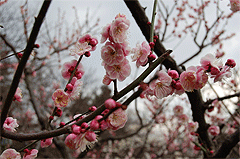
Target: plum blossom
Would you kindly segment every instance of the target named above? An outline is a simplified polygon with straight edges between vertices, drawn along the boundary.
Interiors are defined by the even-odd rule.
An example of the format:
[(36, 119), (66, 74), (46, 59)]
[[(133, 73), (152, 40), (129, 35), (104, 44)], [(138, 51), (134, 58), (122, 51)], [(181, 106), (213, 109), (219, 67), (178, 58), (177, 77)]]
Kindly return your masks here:
[(13, 98), (13, 101), (15, 101), (15, 100), (19, 102), (23, 101), (22, 100), (22, 90), (18, 87)]
[(69, 97), (68, 94), (61, 89), (58, 89), (53, 93), (52, 98), (54, 102), (54, 105), (57, 107), (66, 107), (69, 101)]
[(208, 77), (203, 68), (204, 67), (199, 67), (191, 66), (189, 67), (188, 67), (186, 71), (182, 72), (180, 76), (180, 82), (185, 91), (193, 91), (195, 89), (197, 90), (202, 88), (206, 83), (208, 81)]
[(103, 63), (104, 67), (106, 70), (106, 72), (110, 79), (119, 79), (117, 80), (122, 81), (124, 80), (129, 76), (131, 72), (131, 68), (129, 64), (129, 61), (125, 58), (122, 62), (117, 65), (111, 65), (113, 66), (106, 64), (108, 63)]
[(177, 116), (184, 114), (183, 113), (183, 107), (179, 105), (176, 105), (173, 110), (174, 114)]
[(220, 81), (225, 77), (229, 78), (230, 77), (232, 76), (232, 73), (229, 66), (224, 66), (219, 73), (215, 76), (214, 77), (214, 82)]
[(6, 149), (5, 152), (4, 150), (0, 157), (0, 159), (21, 159), (21, 156), (19, 152), (18, 152), (14, 149), (8, 148), (10, 149)]
[(101, 39), (101, 43), (104, 43), (107, 39), (108, 38), (110, 37), (109, 33), (111, 25), (112, 24), (106, 24), (108, 25), (104, 27), (102, 33), (101, 31), (102, 36)]
[(121, 108), (120, 108), (116, 110), (111, 114), (110, 114), (106, 120), (107, 124), (108, 124), (108, 128), (112, 129), (113, 130), (117, 130), (123, 127), (124, 127), (124, 126), (127, 121), (127, 115), (125, 111)]
[(181, 122), (186, 123), (188, 120), (188, 116), (185, 114), (180, 115), (178, 116), (179, 122)]
[(209, 127), (208, 130), (209, 133), (214, 136), (218, 136), (220, 132), (220, 128), (217, 126), (212, 125), (212, 126)]
[(122, 45), (121, 45), (117, 43), (114, 43), (108, 42), (102, 47), (101, 52), (101, 56), (104, 62), (108, 64), (109, 65), (116, 65), (122, 62), (125, 58), (124, 54), (124, 50), (122, 49)]
[(38, 151), (37, 149), (33, 149), (31, 150), (25, 149), (24, 151), (25, 153), (23, 157), (23, 159), (35, 159), (37, 157)]
[(189, 132), (196, 132), (199, 126), (198, 122), (191, 122), (189, 123), (188, 124), (188, 128)]
[(216, 58), (213, 54), (209, 54), (205, 55), (205, 56), (201, 58), (200, 62), (202, 67), (208, 72), (209, 72), (214, 75), (220, 72), (219, 68), (223, 66), (222, 62)]
[(75, 149), (75, 150), (79, 148), (81, 151), (82, 152), (87, 148), (85, 147), (90, 147), (97, 141), (95, 138), (95, 140), (91, 142), (86, 139), (85, 137), (86, 133), (82, 133), (78, 135), (72, 133), (68, 135), (65, 140), (65, 143), (69, 148), (74, 149)]
[(98, 40), (91, 35), (89, 34), (87, 34), (83, 36), (79, 39), (80, 40), (77, 42), (82, 43), (88, 42), (87, 43), (90, 47), (91, 45), (91, 50), (88, 51), (94, 51), (96, 48), (97, 43), (98, 45)]
[(41, 140), (41, 148), (44, 148), (50, 146), (52, 143), (53, 137), (50, 138)]
[[(74, 70), (75, 67), (77, 63), (77, 60), (72, 60), (71, 62), (67, 62), (63, 64), (63, 68), (61, 72), (63, 77), (63, 78), (68, 80), (69, 79), (71, 75)], [(74, 74), (74, 77), (77, 77), (77, 79), (81, 79), (84, 74), (84, 71), (83, 66), (80, 62)]]
[(126, 32), (129, 27), (130, 23), (130, 22), (126, 17), (125, 15), (118, 14), (115, 18), (115, 19), (112, 23), (110, 27), (109, 34), (111, 37), (113, 41), (113, 42), (118, 43), (123, 43), (125, 41), (126, 37)]
[(137, 44), (136, 48), (133, 48), (131, 52), (131, 53), (135, 55), (132, 56), (132, 60), (135, 61), (136, 61), (136, 63), (137, 67), (145, 65), (148, 61), (148, 55), (150, 55), (151, 51), (151, 49), (149, 45), (145, 40), (141, 45), (139, 44)]
[(9, 131), (13, 132), (17, 131), (14, 129), (16, 128), (20, 125), (17, 124), (17, 119), (15, 119), (11, 117), (7, 117), (3, 125), (3, 127), (4, 129)]
[(240, 11), (240, 0), (230, 0), (230, 4), (231, 8), (230, 9), (234, 12)]
[(78, 81), (76, 77), (73, 77), (71, 81), (66, 87), (68, 90), (65, 92), (69, 94), (70, 99), (75, 100), (78, 98), (79, 98), (81, 86), (83, 85), (83, 82), (79, 80)]
[(149, 85), (149, 87), (152, 91), (153, 90), (155, 96), (160, 99), (169, 95), (172, 93), (173, 89), (171, 86), (172, 79), (167, 73), (162, 70), (160, 71), (159, 71), (157, 75), (158, 75), (158, 78), (157, 79), (152, 81)]
[(111, 114), (110, 114), (106, 120), (107, 123), (109, 128), (113, 130), (116, 130), (121, 128), (124, 127), (124, 126), (127, 121), (127, 115), (125, 111), (121, 108), (118, 109)]
[(79, 40), (74, 46), (74, 48), (70, 50), (70, 55), (75, 56), (79, 55), (80, 56), (85, 54), (85, 52), (88, 52), (92, 50), (92, 46), (87, 44), (89, 43), (87, 42), (80, 43)]

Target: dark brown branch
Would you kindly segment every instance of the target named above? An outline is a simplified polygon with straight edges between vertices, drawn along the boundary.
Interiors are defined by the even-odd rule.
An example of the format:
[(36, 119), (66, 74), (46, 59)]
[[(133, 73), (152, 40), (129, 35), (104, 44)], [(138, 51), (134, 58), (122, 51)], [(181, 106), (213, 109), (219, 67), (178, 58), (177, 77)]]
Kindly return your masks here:
[(240, 97), (240, 92), (236, 93), (231, 95), (229, 95), (222, 97), (209, 100), (206, 102), (205, 103), (206, 106), (210, 105), (214, 100), (222, 101), (223, 100), (235, 97)]
[(231, 151), (237, 144), (239, 142), (240, 136), (239, 128), (237, 128), (236, 132), (232, 134), (229, 138), (225, 139), (221, 146), (214, 155), (215, 156), (210, 157), (213, 158), (226, 158)]
[[(207, 131), (208, 125), (205, 120), (204, 117), (204, 112), (202, 109), (204, 105), (204, 104), (200, 91), (196, 91), (192, 92), (187, 92), (188, 97), (192, 107), (193, 117), (194, 121), (197, 121), (199, 124), (199, 128), (198, 132), (200, 136), (200, 138), (204, 141), (204, 145), (205, 145), (210, 149), (211, 149), (213, 145), (210, 139)], [(144, 10), (140, 4), (137, 0), (134, 1), (130, 0), (124, 0), (125, 3), (131, 12), (136, 22), (141, 30), (147, 41), (149, 41), (150, 35), (150, 26), (146, 23), (149, 21), (144, 11)], [(170, 68), (176, 70), (180, 73), (183, 71), (176, 64), (175, 60), (170, 57), (169, 57), (164, 60), (163, 65), (168, 69)], [(159, 40), (157, 40), (155, 44), (154, 50), (155, 52), (158, 56), (163, 54), (165, 50), (164, 46), (161, 44)]]

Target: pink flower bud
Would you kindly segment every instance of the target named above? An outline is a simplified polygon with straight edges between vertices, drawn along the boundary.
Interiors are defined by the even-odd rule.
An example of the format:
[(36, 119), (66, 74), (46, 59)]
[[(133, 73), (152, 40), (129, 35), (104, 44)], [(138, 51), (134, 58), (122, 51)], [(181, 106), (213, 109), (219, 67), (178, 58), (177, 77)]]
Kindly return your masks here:
[(44, 148), (50, 146), (52, 143), (53, 137), (47, 139), (41, 140), (41, 147)]
[(87, 57), (90, 57), (91, 55), (91, 54), (88, 50), (87, 53), (86, 51), (84, 55)]
[(34, 44), (35, 49), (36, 48), (39, 48), (41, 46), (38, 44)]
[(156, 59), (156, 55), (152, 54), (151, 53), (148, 57), (148, 59), (150, 62), (155, 60)]
[(103, 119), (100, 123), (101, 130), (103, 131), (107, 129), (108, 127), (108, 125), (106, 121), (104, 120)]
[(155, 44), (154, 42), (150, 42), (149, 45), (151, 48), (154, 48)]
[(89, 111), (93, 112), (94, 111), (97, 109), (95, 106), (93, 106), (89, 108)]
[(105, 115), (109, 112), (109, 109), (106, 109), (100, 114)]
[(22, 53), (17, 53), (17, 55), (20, 59), (23, 55)]
[(72, 91), (73, 89), (73, 85), (69, 83), (69, 85), (68, 83), (66, 87), (68, 91)]
[(96, 134), (92, 131), (87, 131), (85, 137), (89, 142), (92, 142), (96, 140)]
[(88, 126), (89, 125), (85, 122), (81, 124), (82, 129), (83, 128), (87, 128)]
[(64, 122), (60, 122), (59, 126), (62, 127), (66, 126), (65, 125), (65, 123)]
[(95, 118), (95, 120), (99, 120), (100, 119), (104, 117), (101, 115), (97, 115)]
[(179, 78), (179, 75), (177, 71), (175, 70), (168, 70), (168, 75), (174, 79)]
[(228, 59), (226, 63), (224, 64), (232, 68), (236, 66), (236, 62), (232, 59)]
[(63, 116), (62, 115), (62, 111), (59, 107), (58, 109), (57, 107), (55, 115), (59, 117)]
[(81, 127), (76, 125), (72, 125), (72, 132), (77, 135), (81, 133)]
[(93, 130), (95, 130), (99, 129), (99, 124), (97, 120), (92, 120), (90, 124), (90, 128)]
[(105, 107), (108, 109), (112, 109), (116, 107), (116, 101), (110, 98), (111, 99), (107, 99), (104, 103)]

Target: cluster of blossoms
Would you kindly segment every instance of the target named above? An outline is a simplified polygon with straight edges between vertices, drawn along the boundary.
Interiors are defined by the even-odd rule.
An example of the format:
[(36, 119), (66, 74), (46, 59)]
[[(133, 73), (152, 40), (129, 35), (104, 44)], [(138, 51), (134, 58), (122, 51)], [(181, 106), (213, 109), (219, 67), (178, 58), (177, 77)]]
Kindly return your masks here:
[[(21, 159), (21, 154), (14, 149), (8, 148), (10, 149), (6, 149), (5, 152), (4, 150), (0, 157), (0, 159)], [(23, 159), (35, 159), (37, 157), (38, 151), (37, 149), (33, 149), (31, 150), (26, 149), (24, 150), (25, 154), (23, 155)]]
[(120, 81), (124, 80), (130, 75), (131, 69), (129, 62), (126, 58), (130, 53), (130, 49), (128, 46), (128, 42), (126, 41), (127, 37), (127, 31), (131, 22), (127, 19), (126, 19), (125, 15), (118, 14), (113, 22), (104, 27), (102, 33), (101, 43), (103, 43), (108, 39), (109, 41), (105, 43), (105, 44), (101, 49), (101, 56), (103, 60), (102, 64), (106, 70), (106, 74), (103, 80), (104, 84), (108, 85), (110, 84), (112, 80), (117, 79)]
[[(77, 60), (72, 60), (72, 61), (64, 63), (63, 68), (61, 72), (64, 79), (69, 80), (73, 73), (73, 77), (71, 81), (66, 86), (65, 90), (61, 89), (58, 89), (53, 93), (52, 98), (56, 107), (66, 107), (71, 99), (74, 100), (78, 98), (79, 96), (80, 89), (82, 85), (82, 81), (80, 81), (80, 80), (84, 74), (84, 70), (82, 64), (80, 63), (78, 64)], [(74, 49), (70, 50), (71, 51), (70, 55), (77, 56), (75, 57), (84, 55), (87, 57), (91, 56), (90, 55), (90, 51), (94, 51), (96, 48), (97, 43), (98, 45), (98, 40), (90, 35), (91, 34), (86, 34), (80, 38), (74, 46)], [(77, 64), (78, 65), (75, 71), (74, 73), (74, 70)]]
[[(65, 144), (70, 148), (75, 150), (79, 148), (82, 153), (86, 148), (87, 147), (91, 147), (96, 141), (97, 143), (97, 136), (96, 132), (100, 130), (104, 131), (104, 130), (108, 129), (109, 130), (116, 130), (123, 127), (125, 124), (127, 120), (127, 116), (125, 111), (121, 108), (121, 104), (116, 102), (112, 99), (109, 99), (104, 102), (106, 108), (104, 112), (103, 111), (101, 115), (97, 115), (89, 124), (85, 122), (80, 125), (82, 126), (72, 125), (72, 133), (67, 136), (65, 140)], [(109, 111), (110, 110), (115, 108), (119, 108), (112, 113), (104, 120), (103, 118)], [(74, 116), (74, 119), (79, 117), (80, 116), (79, 120), (83, 119), (86, 116), (82, 116), (79, 114)], [(91, 111), (95, 111), (97, 107), (93, 106), (92, 107), (88, 109)]]
[(191, 66), (187, 68), (187, 70), (180, 74), (180, 82), (185, 91), (192, 91), (195, 89), (200, 89), (203, 87), (204, 87), (208, 80), (208, 73), (211, 78), (214, 78), (214, 82), (220, 81), (225, 77), (231, 77), (232, 73), (231, 72), (231, 68), (235, 67), (236, 65), (235, 61), (232, 59), (228, 59), (224, 66), (221, 61), (218, 60), (215, 56), (211, 54), (208, 54), (203, 57), (200, 59), (201, 66)]
[(157, 79), (153, 80), (149, 85), (145, 84), (139, 86), (143, 89), (143, 91), (140, 97), (144, 97), (146, 95), (154, 95), (158, 98), (160, 99), (169, 95), (171, 95), (174, 93), (178, 94), (180, 95), (184, 93), (184, 90), (179, 80), (179, 75), (177, 71), (173, 70), (168, 70), (168, 73), (167, 73), (162, 70), (158, 72), (157, 73)]

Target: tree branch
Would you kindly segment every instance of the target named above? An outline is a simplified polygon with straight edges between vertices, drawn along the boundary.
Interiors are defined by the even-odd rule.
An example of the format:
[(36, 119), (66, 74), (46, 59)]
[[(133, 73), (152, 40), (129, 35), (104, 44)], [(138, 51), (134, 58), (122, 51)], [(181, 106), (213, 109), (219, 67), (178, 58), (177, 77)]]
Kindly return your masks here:
[(229, 138), (225, 139), (221, 146), (217, 151), (214, 156), (210, 157), (213, 158), (226, 158), (231, 151), (237, 144), (239, 142), (240, 136), (240, 131), (239, 133), (240, 129), (238, 127), (236, 131), (236, 132), (232, 134)]

